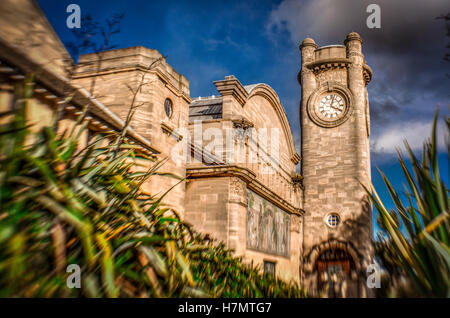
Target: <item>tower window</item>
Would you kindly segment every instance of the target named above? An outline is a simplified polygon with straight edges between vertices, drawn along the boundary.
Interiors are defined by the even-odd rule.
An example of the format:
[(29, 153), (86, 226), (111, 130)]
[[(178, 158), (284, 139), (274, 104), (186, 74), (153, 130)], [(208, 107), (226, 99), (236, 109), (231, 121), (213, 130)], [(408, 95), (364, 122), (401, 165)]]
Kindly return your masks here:
[(268, 261), (264, 261), (264, 273), (270, 274), (274, 277), (275, 277), (276, 269), (276, 263), (274, 262)]
[(338, 214), (334, 213), (327, 215), (326, 221), (327, 225), (333, 228), (337, 227), (340, 221), (340, 218)]
[(173, 105), (172, 101), (168, 98), (166, 98), (164, 104), (164, 109), (166, 114), (168, 118), (172, 118), (171, 117), (173, 113)]

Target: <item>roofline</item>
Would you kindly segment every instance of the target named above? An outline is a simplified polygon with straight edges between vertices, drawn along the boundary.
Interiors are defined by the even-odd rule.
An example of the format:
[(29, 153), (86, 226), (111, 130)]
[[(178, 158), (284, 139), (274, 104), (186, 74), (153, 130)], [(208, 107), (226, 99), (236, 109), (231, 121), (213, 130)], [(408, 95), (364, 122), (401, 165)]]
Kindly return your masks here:
[(44, 20), (47, 25), (49, 30), (51, 30), (52, 34), (56, 41), (60, 44), (64, 51), (62, 54), (66, 57), (65, 58), (73, 64), (75, 64), (75, 62), (65, 46), (61, 39), (56, 32), (48, 19), (46, 15), (36, 0), (31, 0), (32, 4), (33, 5), (34, 5), (37, 11), (39, 11)]
[(300, 155), (297, 153), (291, 127), (283, 106), (277, 94), (273, 88), (267, 84), (263, 83), (259, 83), (252, 87), (247, 98), (247, 100), (254, 96), (258, 95), (263, 97), (267, 99), (273, 107), (279, 118), (282, 124), (282, 127), (288, 143), (288, 146), (291, 157), (290, 156), (291, 161), (297, 164), (301, 159)]
[[(92, 113), (92, 115), (106, 122), (114, 130), (120, 130), (125, 127), (125, 123), (107, 107), (96, 99), (86, 90), (71, 83), (68, 78), (56, 73), (37, 62), (31, 57), (24, 54), (19, 50), (12, 46), (2, 38), (0, 38), (0, 59), (12, 66), (20, 73), (24, 74), (33, 73), (36, 83), (43, 88), (52, 92), (56, 98), (63, 99), (73, 93), (70, 103), (81, 110), (87, 101), (96, 113)], [(127, 132), (127, 136), (135, 140), (148, 152), (156, 155), (161, 152), (153, 147), (150, 141), (134, 131), (133, 127), (128, 127)]]

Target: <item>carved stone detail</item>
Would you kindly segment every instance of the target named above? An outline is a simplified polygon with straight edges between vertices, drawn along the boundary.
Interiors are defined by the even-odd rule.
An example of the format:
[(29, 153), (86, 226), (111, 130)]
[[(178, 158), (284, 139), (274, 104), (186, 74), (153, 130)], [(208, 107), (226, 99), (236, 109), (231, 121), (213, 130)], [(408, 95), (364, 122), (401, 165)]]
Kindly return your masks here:
[(246, 188), (246, 184), (244, 181), (237, 177), (232, 177), (230, 181), (230, 186), (229, 195), (230, 201), (238, 202), (240, 203), (247, 204)]
[(300, 233), (301, 225), (301, 217), (293, 214), (291, 216), (291, 230), (295, 232)]

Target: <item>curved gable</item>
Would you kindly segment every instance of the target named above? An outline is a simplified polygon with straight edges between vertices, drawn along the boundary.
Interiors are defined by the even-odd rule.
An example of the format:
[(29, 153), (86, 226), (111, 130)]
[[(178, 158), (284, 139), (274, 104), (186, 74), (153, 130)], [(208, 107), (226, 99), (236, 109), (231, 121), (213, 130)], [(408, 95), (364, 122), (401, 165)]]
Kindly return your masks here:
[[(290, 160), (296, 164), (300, 161), (300, 157), (296, 150), (291, 128), (285, 112), (280, 100), (276, 93), (269, 85), (261, 83), (262, 84), (257, 84), (245, 86), (245, 87), (249, 94), (246, 102), (244, 106), (245, 111), (247, 112), (246, 105), (251, 102), (254, 97), (260, 97), (264, 99), (269, 103), (277, 117), (284, 135), (285, 139), (288, 149)], [(266, 120), (270, 120), (268, 117)]]

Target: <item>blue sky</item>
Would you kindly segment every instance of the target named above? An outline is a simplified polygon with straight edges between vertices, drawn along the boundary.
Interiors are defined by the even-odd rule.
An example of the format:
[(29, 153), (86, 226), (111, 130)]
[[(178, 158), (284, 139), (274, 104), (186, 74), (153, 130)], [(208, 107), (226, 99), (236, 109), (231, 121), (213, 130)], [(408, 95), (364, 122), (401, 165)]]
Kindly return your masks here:
[[(418, 0), (377, 1), (381, 8), (381, 29), (368, 29), (365, 22), (368, 15), (365, 7), (374, 1), (356, 0), (325, 0), (303, 1), (287, 0), (267, 1), (263, 0), (243, 1), (156, 1), (140, 0), (118, 1), (54, 0), (37, 0), (58, 34), (65, 43), (73, 40), (71, 32), (66, 26), (66, 6), (72, 3), (79, 4), (83, 13), (90, 13), (96, 21), (102, 22), (116, 13), (125, 13), (121, 26), (121, 32), (112, 38), (112, 42), (122, 48), (139, 45), (159, 50), (174, 68), (190, 80), (191, 97), (217, 95), (213, 82), (231, 74), (235, 75), (244, 85), (262, 82), (269, 84), (279, 94), (294, 133), (297, 149), (300, 149), (299, 109), (300, 87), (296, 79), (300, 66), (299, 43), (306, 37), (312, 37), (318, 45), (341, 44), (349, 32), (354, 31), (360, 33), (364, 41), (363, 50), (367, 61), (374, 71), (373, 81), (368, 85), (372, 122), (371, 127), (372, 173), (373, 183), (384, 199), (387, 195), (376, 168), (382, 169), (400, 190), (403, 181), (395, 153), (395, 147), (401, 147), (403, 138), (407, 138), (414, 150), (419, 151), (423, 140), (429, 136), (431, 122), (436, 105), (440, 105), (441, 118), (449, 114), (450, 87), (450, 63), (443, 60), (446, 44), (450, 41), (446, 34), (445, 23), (435, 17), (450, 12), (450, 2), (443, 0), (422, 1)], [(441, 119), (439, 132), (442, 174), (448, 183), (449, 176), (448, 159), (445, 153), (443, 120)]]

